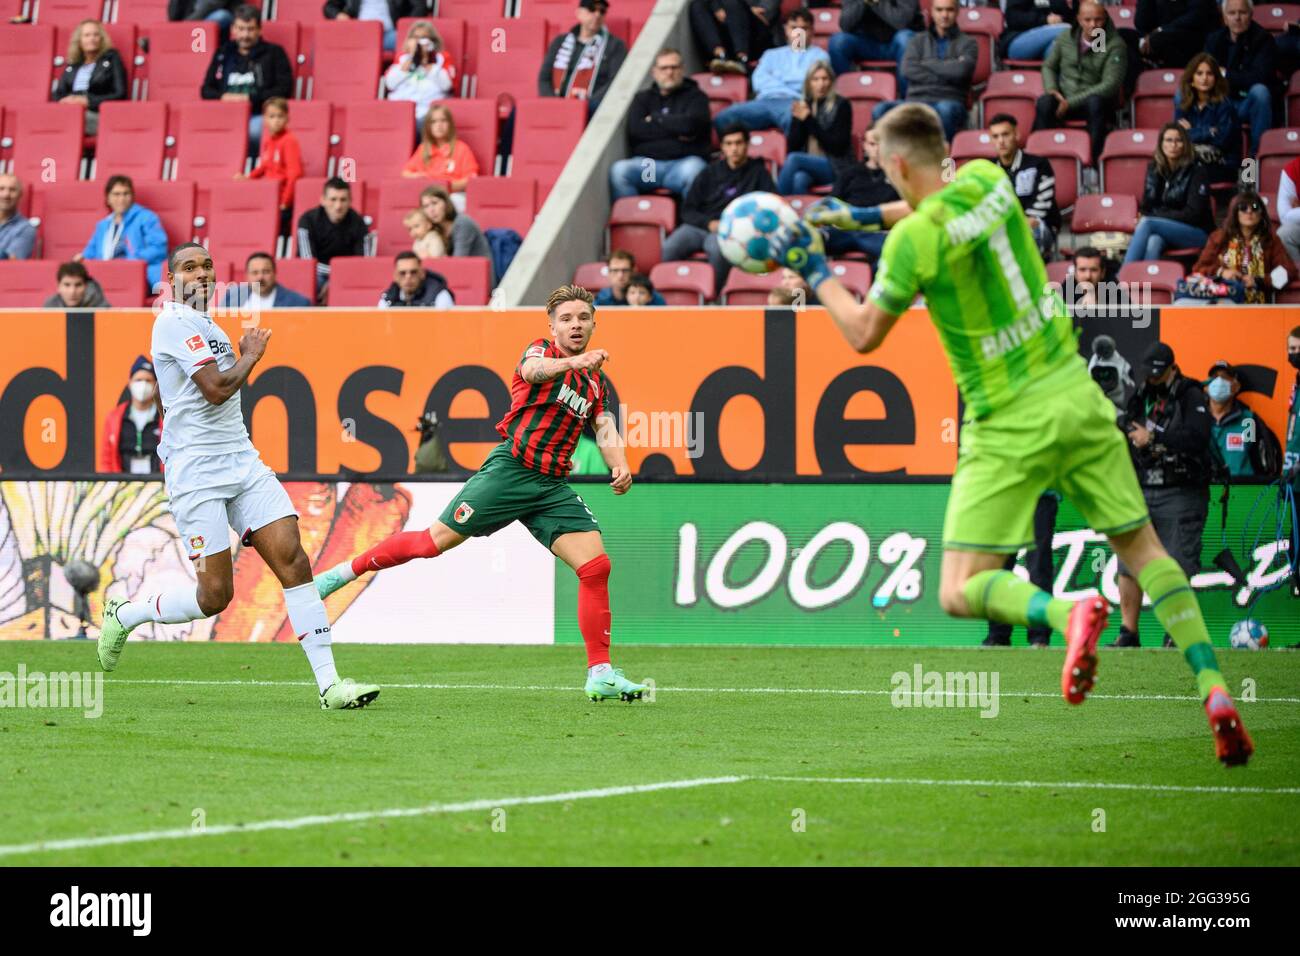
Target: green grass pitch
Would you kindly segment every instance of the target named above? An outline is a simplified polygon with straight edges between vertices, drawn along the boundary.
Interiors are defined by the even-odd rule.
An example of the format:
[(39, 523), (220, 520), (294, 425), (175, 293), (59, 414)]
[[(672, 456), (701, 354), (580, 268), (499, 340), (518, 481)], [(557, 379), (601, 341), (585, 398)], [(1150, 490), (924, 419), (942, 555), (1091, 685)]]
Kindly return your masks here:
[[(1241, 705), (1258, 750), (1249, 768), (1220, 767), (1189, 671), (1174, 651), (1106, 652), (1095, 698), (1073, 709), (1058, 697), (1062, 651), (639, 646), (616, 648), (616, 660), (631, 677), (656, 679), (654, 701), (589, 703), (581, 692), (581, 648), (481, 646), (335, 646), (342, 673), (388, 685), (372, 708), (323, 714), (302, 653), (292, 646), (132, 643), (105, 684), (103, 716), (88, 720), (75, 710), (0, 708), (0, 865), (746, 864), (843, 865), (1300, 865), (1300, 656), (1287, 652), (1219, 652), (1233, 692), (1253, 680), (1258, 701)], [(970, 708), (895, 708), (890, 702), (891, 675), (919, 664), (927, 671), (996, 671), (1000, 693), (996, 718)], [(92, 670), (92, 642), (0, 644), (0, 672)], [(141, 838), (104, 844), (102, 838), (130, 834)]]

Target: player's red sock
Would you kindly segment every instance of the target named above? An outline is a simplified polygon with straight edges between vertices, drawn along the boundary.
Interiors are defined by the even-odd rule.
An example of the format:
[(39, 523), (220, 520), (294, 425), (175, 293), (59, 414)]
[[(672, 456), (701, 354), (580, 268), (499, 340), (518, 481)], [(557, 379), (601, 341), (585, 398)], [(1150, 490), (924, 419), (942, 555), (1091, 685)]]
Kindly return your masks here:
[(376, 571), (401, 565), (415, 558), (435, 558), (440, 552), (432, 538), (428, 529), (419, 531), (400, 532), (391, 536), (352, 560), (351, 565), (354, 574), (358, 575), (371, 571)]
[(610, 644), (611, 618), (608, 589), (608, 580), (612, 564), (606, 554), (602, 554), (577, 569), (578, 583), (578, 615), (579, 625), (587, 649), (588, 667), (610, 663), (609, 648)]

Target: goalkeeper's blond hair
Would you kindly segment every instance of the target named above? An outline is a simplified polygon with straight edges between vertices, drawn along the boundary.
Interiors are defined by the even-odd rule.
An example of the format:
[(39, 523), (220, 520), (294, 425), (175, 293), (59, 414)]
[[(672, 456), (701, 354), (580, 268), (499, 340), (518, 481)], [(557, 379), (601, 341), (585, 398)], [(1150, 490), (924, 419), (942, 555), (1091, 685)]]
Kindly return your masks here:
[(553, 318), (559, 305), (571, 301), (581, 301), (590, 306), (594, 315), (595, 307), (593, 294), (583, 287), (571, 284), (562, 286), (554, 290), (547, 299), (546, 310), (549, 317)]
[(940, 166), (948, 155), (948, 151), (940, 118), (934, 108), (922, 103), (904, 103), (890, 110), (873, 128), (876, 132), (881, 158), (890, 153), (900, 155), (913, 164)]

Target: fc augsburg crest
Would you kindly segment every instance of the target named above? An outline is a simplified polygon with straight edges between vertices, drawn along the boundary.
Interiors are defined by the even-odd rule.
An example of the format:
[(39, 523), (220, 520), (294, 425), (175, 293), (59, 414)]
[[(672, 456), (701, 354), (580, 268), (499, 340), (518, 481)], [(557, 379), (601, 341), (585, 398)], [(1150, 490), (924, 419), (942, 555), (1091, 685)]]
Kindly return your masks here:
[(454, 513), (454, 520), (459, 524), (464, 524), (473, 515), (474, 510), (468, 502), (462, 502), (457, 508)]

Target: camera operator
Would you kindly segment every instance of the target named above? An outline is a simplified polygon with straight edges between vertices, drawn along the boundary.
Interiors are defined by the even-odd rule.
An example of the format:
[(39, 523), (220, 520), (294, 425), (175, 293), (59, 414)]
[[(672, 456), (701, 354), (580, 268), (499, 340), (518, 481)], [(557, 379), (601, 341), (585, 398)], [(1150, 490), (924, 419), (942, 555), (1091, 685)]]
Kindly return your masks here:
[[(1181, 374), (1170, 346), (1156, 341), (1144, 354), (1140, 369), (1141, 383), (1118, 422), (1129, 438), (1131, 455), (1157, 537), (1190, 578), (1200, 570), (1202, 536), (1207, 516), (1211, 473), (1211, 420), (1207, 398), (1198, 383)], [(1122, 561), (1119, 566), (1122, 624), (1119, 638), (1110, 646), (1139, 647), (1138, 629), (1142, 590)], [(1173, 646), (1167, 634), (1165, 646)]]
[(1118, 350), (1114, 338), (1104, 334), (1095, 336), (1092, 345), (1092, 354), (1089, 359), (1088, 368), (1091, 376), (1117, 409), (1117, 421), (1125, 412), (1136, 390), (1136, 386), (1131, 376), (1132, 366)]

